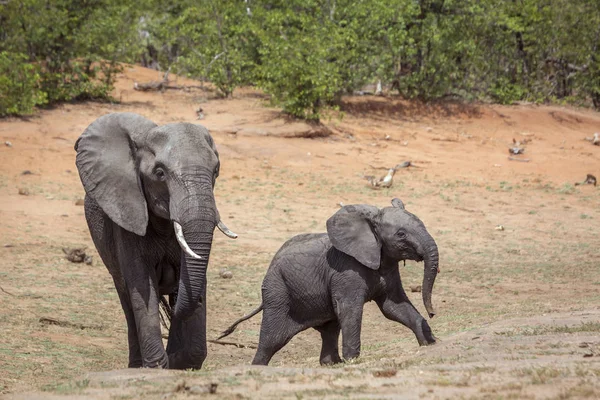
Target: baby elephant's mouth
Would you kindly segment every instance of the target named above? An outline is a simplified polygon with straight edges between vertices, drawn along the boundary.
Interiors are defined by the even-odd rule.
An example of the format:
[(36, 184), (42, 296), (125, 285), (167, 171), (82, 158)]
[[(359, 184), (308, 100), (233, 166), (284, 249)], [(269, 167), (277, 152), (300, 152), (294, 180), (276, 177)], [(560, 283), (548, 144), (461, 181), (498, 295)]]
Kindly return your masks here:
[(419, 253), (416, 249), (410, 249), (405, 256), (406, 256), (405, 259), (408, 260), (412, 260), (418, 262), (420, 262), (424, 260), (424, 256), (420, 254)]

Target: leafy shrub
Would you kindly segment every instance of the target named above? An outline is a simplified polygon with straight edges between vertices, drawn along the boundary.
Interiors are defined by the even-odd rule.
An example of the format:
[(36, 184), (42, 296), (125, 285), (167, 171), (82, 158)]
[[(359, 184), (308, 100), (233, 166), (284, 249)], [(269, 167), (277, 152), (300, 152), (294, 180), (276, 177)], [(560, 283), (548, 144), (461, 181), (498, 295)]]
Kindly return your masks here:
[(507, 79), (501, 78), (490, 88), (490, 94), (494, 101), (503, 104), (511, 104), (515, 102), (523, 99), (527, 93), (527, 90), (518, 84), (511, 83)]
[(13, 115), (27, 115), (32, 114), (35, 106), (46, 103), (46, 98), (45, 93), (40, 90), (40, 84), (41, 78), (37, 66), (27, 62), (27, 57), (22, 54), (13, 54), (6, 52), (0, 52), (0, 116)]
[(121, 66), (116, 63), (112, 65), (109, 63), (101, 61), (94, 63), (90, 61), (82, 62), (66, 62), (60, 66), (60, 72), (55, 72), (44, 67), (41, 74), (42, 82), (42, 87), (51, 103), (64, 101), (103, 100), (111, 100), (110, 93), (113, 88), (114, 75), (121, 70)]

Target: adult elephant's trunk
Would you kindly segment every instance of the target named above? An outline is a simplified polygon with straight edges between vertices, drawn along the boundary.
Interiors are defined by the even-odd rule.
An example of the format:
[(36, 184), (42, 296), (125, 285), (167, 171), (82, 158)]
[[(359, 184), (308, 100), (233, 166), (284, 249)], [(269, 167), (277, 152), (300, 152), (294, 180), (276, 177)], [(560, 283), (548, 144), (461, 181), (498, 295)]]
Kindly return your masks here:
[(197, 175), (194, 181), (186, 180), (184, 176), (181, 180), (187, 184), (183, 187), (179, 186), (171, 188), (170, 212), (177, 240), (182, 250), (182, 254), (177, 299), (174, 311), (174, 317), (180, 320), (184, 320), (190, 317), (206, 299), (206, 275), (212, 243), (214, 229), (218, 222), (218, 214), (212, 189), (212, 179), (203, 175)]
[(176, 238), (182, 250), (182, 257), (177, 298), (174, 311), (174, 317), (184, 320), (190, 317), (200, 305), (206, 301), (206, 275), (212, 243), (215, 226), (230, 238), (237, 238), (237, 234), (229, 230), (221, 220), (216, 205), (212, 189), (213, 180), (205, 175), (196, 175), (192, 181), (188, 177), (182, 176), (181, 181), (186, 183), (183, 187), (179, 186), (171, 188), (170, 214), (173, 221)]
[(431, 299), (433, 286), (438, 272), (439, 272), (439, 255), (437, 246), (433, 238), (429, 238), (426, 243), (425, 247), (424, 266), (424, 273), (422, 289), (423, 302), (430, 318), (432, 318), (436, 313), (432, 305), (432, 301)]
[(183, 251), (179, 282), (178, 294), (174, 312), (174, 316), (179, 319), (185, 320), (193, 314), (198, 307), (206, 301), (206, 275), (213, 237), (213, 232), (216, 224), (215, 217), (215, 213), (210, 211), (210, 209), (204, 208), (195, 212), (205, 216), (204, 218), (196, 218), (185, 221), (182, 225), (183, 241), (179, 241)]

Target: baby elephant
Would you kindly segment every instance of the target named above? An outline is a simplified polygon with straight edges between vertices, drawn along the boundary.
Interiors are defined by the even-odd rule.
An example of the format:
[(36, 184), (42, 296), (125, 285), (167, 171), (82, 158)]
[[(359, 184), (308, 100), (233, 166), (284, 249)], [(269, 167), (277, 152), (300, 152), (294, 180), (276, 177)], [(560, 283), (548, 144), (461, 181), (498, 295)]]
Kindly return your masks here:
[(273, 356), (299, 332), (312, 327), (320, 332), (322, 340), (320, 364), (340, 363), (338, 340), (341, 329), (343, 359), (348, 360), (359, 356), (361, 326), (364, 302), (375, 300), (385, 317), (403, 324), (413, 331), (420, 345), (430, 345), (436, 341), (427, 322), (410, 302), (401, 284), (398, 262), (402, 260), (424, 261), (423, 300), (430, 317), (435, 315), (430, 296), (438, 270), (439, 259), (437, 245), (419, 218), (405, 210), (403, 203), (398, 199), (393, 199), (392, 206), (381, 209), (370, 205), (349, 205), (343, 207), (327, 221), (327, 233), (298, 235), (287, 241), (276, 254), (270, 265), (262, 285), (262, 303), (257, 309), (237, 321), (221, 335), (219, 339), (232, 333), (238, 324), (264, 310), (258, 348), (252, 364), (267, 365)]

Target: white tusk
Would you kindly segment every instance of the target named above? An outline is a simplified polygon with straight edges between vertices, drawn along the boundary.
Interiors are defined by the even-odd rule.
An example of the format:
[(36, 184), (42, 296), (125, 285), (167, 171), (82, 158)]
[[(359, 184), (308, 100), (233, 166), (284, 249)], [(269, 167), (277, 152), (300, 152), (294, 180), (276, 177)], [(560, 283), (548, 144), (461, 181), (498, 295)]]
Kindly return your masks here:
[(230, 238), (235, 239), (239, 236), (238, 235), (227, 228), (227, 226), (221, 221), (219, 221), (217, 225), (217, 226), (221, 232)]
[(183, 234), (182, 226), (178, 223), (179, 222), (174, 221), (174, 228), (177, 240), (180, 246), (187, 255), (196, 259), (201, 259), (203, 258), (192, 251), (192, 250), (187, 243)]

